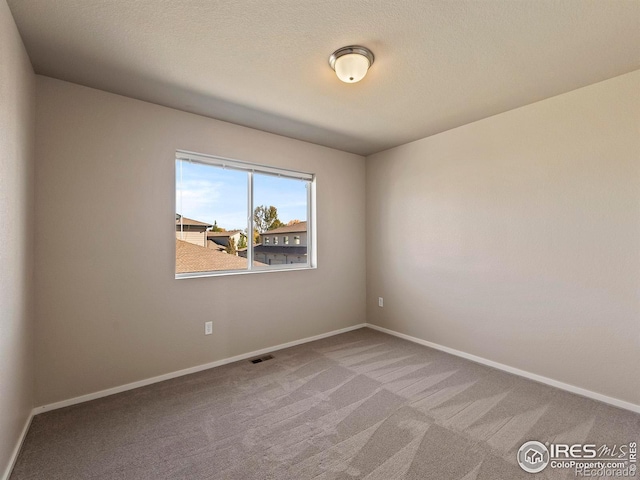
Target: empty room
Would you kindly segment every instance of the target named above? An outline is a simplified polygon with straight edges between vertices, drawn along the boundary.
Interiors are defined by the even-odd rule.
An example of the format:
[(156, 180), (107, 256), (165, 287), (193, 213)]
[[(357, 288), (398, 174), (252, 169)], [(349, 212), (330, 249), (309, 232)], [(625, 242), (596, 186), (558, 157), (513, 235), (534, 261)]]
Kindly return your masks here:
[(0, 480), (312, 479), (473, 480), (636, 478), (640, 437), (640, 0), (456, 0), (383, 2), (370, 0), (0, 0), (0, 309)]

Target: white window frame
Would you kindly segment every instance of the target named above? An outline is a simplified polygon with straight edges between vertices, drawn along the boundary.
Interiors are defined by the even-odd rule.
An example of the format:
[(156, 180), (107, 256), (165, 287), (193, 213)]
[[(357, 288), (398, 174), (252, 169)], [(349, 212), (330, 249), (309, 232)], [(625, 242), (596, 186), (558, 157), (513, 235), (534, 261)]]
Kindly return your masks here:
[[(243, 171), (247, 173), (248, 186), (247, 191), (247, 232), (253, 232), (254, 228), (253, 212), (255, 208), (253, 204), (253, 174), (258, 173), (308, 182), (307, 195), (307, 263), (281, 264), (274, 268), (270, 265), (260, 266), (253, 265), (255, 244), (253, 235), (247, 235), (247, 270), (220, 270), (203, 272), (183, 273), (175, 273), (175, 278), (179, 279), (218, 276), (313, 269), (317, 268), (316, 201), (316, 174), (285, 169), (216, 156), (203, 154), (182, 150), (176, 150), (175, 161), (185, 161), (223, 168)], [(174, 206), (172, 217), (174, 222), (177, 209), (176, 187), (178, 179), (174, 179)], [(176, 170), (174, 162), (174, 175)]]

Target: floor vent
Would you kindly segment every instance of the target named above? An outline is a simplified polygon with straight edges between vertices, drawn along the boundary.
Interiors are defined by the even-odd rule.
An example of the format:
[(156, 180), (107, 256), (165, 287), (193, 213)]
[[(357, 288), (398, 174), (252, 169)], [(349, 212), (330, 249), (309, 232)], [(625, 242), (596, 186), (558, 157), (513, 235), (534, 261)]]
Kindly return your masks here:
[(272, 355), (268, 355), (261, 357), (250, 360), (251, 363), (255, 364), (260, 363), (265, 361), (270, 360), (274, 358)]

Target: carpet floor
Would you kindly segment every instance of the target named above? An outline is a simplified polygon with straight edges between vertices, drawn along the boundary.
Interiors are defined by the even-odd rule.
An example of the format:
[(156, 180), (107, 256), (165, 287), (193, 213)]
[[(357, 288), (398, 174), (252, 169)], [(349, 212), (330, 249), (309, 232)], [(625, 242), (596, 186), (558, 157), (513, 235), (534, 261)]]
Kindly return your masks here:
[(588, 443), (615, 445), (640, 440), (640, 415), (562, 391), (366, 328), (272, 353), (275, 358), (261, 363), (239, 362), (35, 416), (10, 480), (101, 479), (153, 480), (162, 479), (318, 479), (377, 479), (498, 480), (575, 478), (573, 471), (547, 468), (537, 475), (524, 472), (515, 461), (519, 447), (527, 440), (556, 443)]

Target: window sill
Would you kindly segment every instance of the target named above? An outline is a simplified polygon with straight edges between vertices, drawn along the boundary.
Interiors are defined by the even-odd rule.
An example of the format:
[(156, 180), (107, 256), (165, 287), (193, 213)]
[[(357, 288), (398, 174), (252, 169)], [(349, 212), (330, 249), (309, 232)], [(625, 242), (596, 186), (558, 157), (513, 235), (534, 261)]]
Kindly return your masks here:
[(307, 270), (314, 270), (318, 268), (315, 266), (305, 266), (301, 267), (267, 268), (263, 269), (247, 270), (211, 272), (205, 272), (183, 273), (175, 274), (175, 279), (179, 280), (191, 278), (216, 277), (226, 276), (269, 273), (280, 272), (302, 271)]

